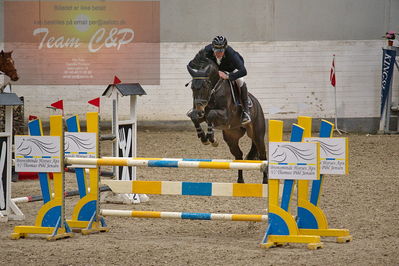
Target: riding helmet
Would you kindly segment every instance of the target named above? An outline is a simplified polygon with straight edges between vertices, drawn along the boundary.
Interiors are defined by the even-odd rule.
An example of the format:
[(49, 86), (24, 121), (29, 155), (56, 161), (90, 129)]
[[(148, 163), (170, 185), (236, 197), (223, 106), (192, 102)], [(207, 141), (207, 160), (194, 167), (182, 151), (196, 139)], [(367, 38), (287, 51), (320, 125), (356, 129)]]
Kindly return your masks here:
[(212, 43), (213, 51), (216, 52), (224, 52), (227, 46), (227, 39), (223, 36), (217, 36), (213, 39)]

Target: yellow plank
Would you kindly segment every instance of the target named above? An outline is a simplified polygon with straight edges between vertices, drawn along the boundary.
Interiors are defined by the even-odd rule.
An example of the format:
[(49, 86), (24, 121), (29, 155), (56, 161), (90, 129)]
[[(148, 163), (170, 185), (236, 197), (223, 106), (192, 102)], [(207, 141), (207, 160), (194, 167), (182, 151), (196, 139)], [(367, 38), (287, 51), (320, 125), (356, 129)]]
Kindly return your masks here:
[[(17, 233), (36, 234), (52, 234), (54, 230), (54, 227), (47, 227), (29, 226), (18, 226), (14, 227), (14, 232)], [(58, 231), (59, 234), (65, 233), (65, 229), (63, 228), (59, 228)]]
[(261, 222), (262, 220), (262, 215), (253, 215), (237, 214), (233, 214), (232, 217), (232, 221), (248, 221)]
[(97, 165), (101, 165), (116, 166), (127, 166), (127, 160), (125, 159), (119, 158), (121, 159), (113, 158), (101, 158), (97, 160)]
[(234, 183), (233, 186), (233, 196), (236, 197), (263, 197), (263, 185), (261, 184), (242, 184)]
[(153, 211), (132, 211), (132, 217), (145, 218), (161, 218), (161, 212)]
[(206, 168), (223, 169), (230, 169), (230, 163), (228, 162), (199, 162), (199, 168)]
[(162, 182), (160, 181), (133, 181), (132, 184), (132, 193), (141, 194), (161, 194), (162, 192)]

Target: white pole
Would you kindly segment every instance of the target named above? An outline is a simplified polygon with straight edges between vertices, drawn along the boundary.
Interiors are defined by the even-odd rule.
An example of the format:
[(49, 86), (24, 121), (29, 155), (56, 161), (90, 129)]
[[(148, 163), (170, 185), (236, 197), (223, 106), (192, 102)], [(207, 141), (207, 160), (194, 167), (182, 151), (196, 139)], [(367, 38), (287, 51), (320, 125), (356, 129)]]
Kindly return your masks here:
[[(130, 95), (130, 120), (132, 123), (132, 157), (136, 157), (137, 155), (137, 115), (136, 111), (137, 103), (137, 96), (135, 95)], [(136, 180), (136, 167), (132, 167), (132, 174), (130, 178), (130, 180)]]
[[(334, 89), (334, 112), (335, 117), (334, 119), (335, 125), (335, 129), (341, 136), (342, 134), (338, 127), (337, 110), (337, 95), (336, 84), (335, 82)], [(336, 69), (335, 58), (335, 54), (333, 55), (334, 69), (334, 74), (336, 77)]]

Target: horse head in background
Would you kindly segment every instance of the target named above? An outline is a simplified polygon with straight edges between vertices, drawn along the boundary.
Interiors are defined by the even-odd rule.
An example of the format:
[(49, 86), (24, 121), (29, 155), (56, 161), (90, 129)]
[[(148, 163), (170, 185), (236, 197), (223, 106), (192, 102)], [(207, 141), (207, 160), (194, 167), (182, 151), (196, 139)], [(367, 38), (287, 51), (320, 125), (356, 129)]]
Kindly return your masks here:
[(14, 65), (14, 61), (12, 58), (12, 52), (14, 51), (9, 52), (5, 52), (2, 50), (1, 49), (0, 56), (0, 71), (2, 72), (9, 77), (13, 81), (17, 81), (19, 78), (17, 72)]
[[(224, 141), (228, 144), (230, 151), (234, 156), (236, 160), (243, 160), (243, 153), (239, 146), (239, 140), (246, 134), (252, 139), (252, 145), (250, 150), (245, 159), (248, 160), (266, 160), (265, 135), (265, 120), (262, 108), (257, 99), (251, 94), (248, 95), (252, 103), (250, 110), (251, 122), (245, 125), (241, 125), (240, 119), (242, 110), (241, 106), (237, 104), (228, 80), (219, 79), (218, 66), (211, 60), (207, 58), (203, 50), (191, 61), (187, 68), (192, 78), (192, 82), (191, 86), (193, 98), (193, 109), (187, 114), (191, 119), (194, 124), (197, 131), (197, 135), (203, 144), (211, 144), (216, 147), (218, 143), (214, 137), (213, 127), (222, 130)], [(244, 183), (242, 170), (238, 170), (238, 183)], [(206, 122), (208, 127), (206, 135), (201, 126), (201, 122)], [(267, 183), (267, 173), (264, 171), (263, 183)]]

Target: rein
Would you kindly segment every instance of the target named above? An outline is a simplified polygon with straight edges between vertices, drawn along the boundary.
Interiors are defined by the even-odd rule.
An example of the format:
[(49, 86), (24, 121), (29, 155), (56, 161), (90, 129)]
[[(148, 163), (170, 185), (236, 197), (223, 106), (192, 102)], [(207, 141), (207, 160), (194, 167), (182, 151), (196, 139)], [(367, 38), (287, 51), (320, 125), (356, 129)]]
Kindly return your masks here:
[(213, 94), (217, 92), (220, 87), (220, 85), (223, 81), (223, 79), (219, 78), (218, 82), (215, 84), (210, 93), (210, 95), (209, 100)]
[[(223, 81), (223, 79), (219, 78), (218, 82), (213, 86), (212, 90), (211, 90), (208, 98), (207, 101), (210, 102), (210, 100), (212, 96), (212, 95), (216, 93), (220, 87), (220, 85)], [(207, 77), (193, 77), (192, 81), (193, 80), (208, 80), (211, 78)]]

